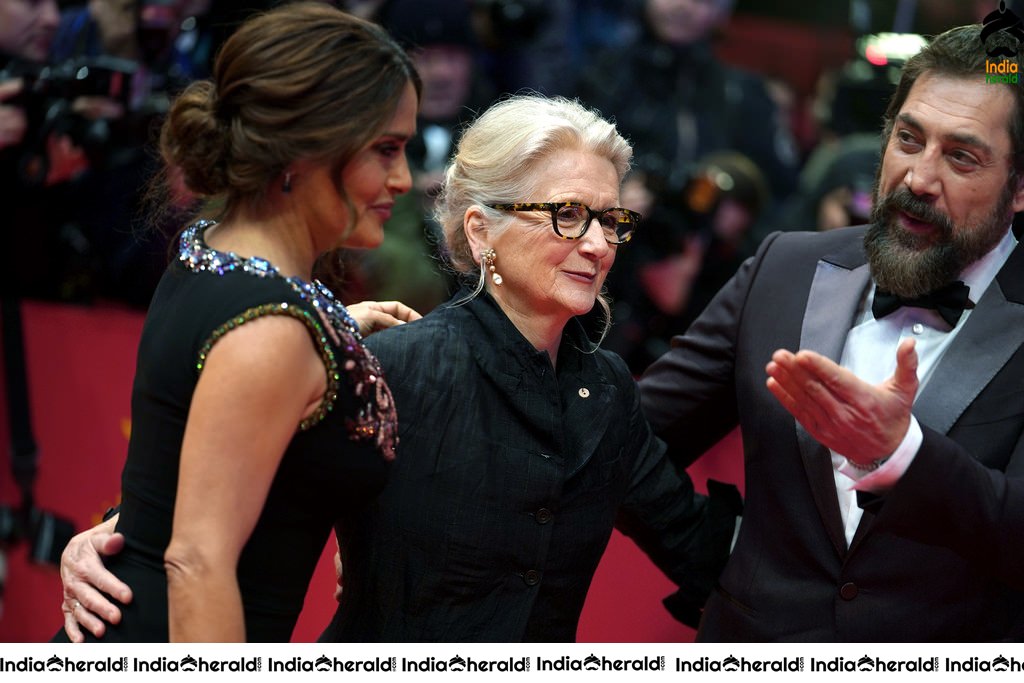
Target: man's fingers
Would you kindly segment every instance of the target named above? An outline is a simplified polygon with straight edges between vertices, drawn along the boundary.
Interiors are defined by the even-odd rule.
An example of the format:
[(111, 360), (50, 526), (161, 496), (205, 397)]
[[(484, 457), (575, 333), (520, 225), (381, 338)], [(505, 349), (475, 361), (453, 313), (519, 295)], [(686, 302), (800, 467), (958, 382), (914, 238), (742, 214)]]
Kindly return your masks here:
[(84, 628), (96, 637), (102, 637), (105, 632), (106, 624), (89, 610), (84, 603), (66, 594), (62, 606), (64, 614), (64, 630), (72, 642), (84, 642), (84, 635), (80, 629)]
[(404, 322), (393, 316), (377, 310), (373, 310), (367, 312), (360, 320), (361, 333), (365, 336), (380, 330), (386, 329), (403, 323)]
[(132, 590), (103, 566), (102, 557), (114, 554), (123, 548), (124, 538), (122, 534), (97, 532), (73, 538), (62, 557), (61, 577), (64, 584), (65, 602), (64, 608), (65, 614), (70, 614), (89, 631), (95, 634), (104, 632), (100, 619), (117, 624), (121, 618), (120, 609), (106, 596), (110, 596), (124, 604), (132, 600)]
[(94, 546), (99, 554), (103, 556), (111, 556), (117, 554), (124, 548), (125, 540), (124, 535), (120, 533), (98, 534), (94, 541)]
[(898, 391), (913, 400), (918, 387), (917, 371), (918, 367), (918, 358), (915, 347), (914, 339), (906, 339), (900, 345), (897, 351), (897, 365), (893, 376), (893, 380)]
[(798, 408), (799, 405), (780, 382), (773, 377), (769, 377), (767, 381), (766, 385), (769, 390), (776, 398), (790, 413), (794, 413)]
[(790, 402), (782, 404), (798, 419), (811, 419), (816, 423), (822, 423), (826, 412), (836, 408), (836, 401), (830, 390), (816, 373), (808, 371), (808, 366), (801, 362), (800, 356), (786, 351), (777, 351), (766, 369), (768, 373), (788, 395)]
[(871, 385), (825, 356), (804, 349), (795, 354), (784, 350), (776, 351), (766, 369), (769, 376), (767, 387), (778, 400), (813, 437), (825, 446), (859, 462), (866, 462), (892, 453), (905, 434), (910, 410), (918, 385), (916, 374), (918, 361), (912, 340), (903, 342), (897, 352), (897, 368), (892, 377), (877, 385)]
[(816, 382), (834, 394), (841, 396), (849, 395), (859, 381), (853, 373), (826, 357), (814, 352), (803, 350), (796, 354), (796, 362), (801, 369)]
[(774, 378), (768, 378), (767, 387), (780, 403), (793, 417), (799, 423), (813, 436), (820, 441), (824, 441), (828, 436), (820, 430), (825, 427), (831, 424), (825, 413), (817, 402), (808, 398), (806, 394), (802, 394), (800, 398), (796, 397)]
[(399, 301), (386, 301), (382, 302), (376, 302), (380, 307), (381, 311), (403, 322), (411, 322), (419, 319), (423, 316), (419, 312)]
[(856, 391), (858, 379), (829, 359), (813, 352), (801, 351), (795, 354), (785, 350), (775, 352), (766, 369), (769, 375), (767, 387), (786, 410), (818, 441), (830, 446), (842, 437), (843, 430), (849, 428), (850, 410), (857, 401)]
[[(132, 594), (130, 587), (108, 570), (99, 558), (119, 553), (124, 548), (124, 535), (119, 533), (98, 533), (90, 537), (90, 541), (97, 554), (96, 558), (83, 558), (82, 565), (78, 572), (78, 577), (86, 587), (98, 596), (98, 592), (92, 590), (93, 585), (97, 589), (111, 596), (123, 604), (131, 602)], [(103, 605), (90, 601), (86, 603), (94, 611), (98, 611), (105, 617), (113, 612), (108, 609), (102, 609)], [(115, 618), (120, 619), (120, 613), (105, 598), (101, 598), (103, 603), (110, 606), (117, 613)], [(91, 594), (85, 597), (93, 598)], [(78, 597), (83, 600), (83, 595)]]
[(369, 335), (376, 331), (416, 320), (422, 317), (419, 313), (410, 307), (398, 301), (387, 301), (383, 302), (371, 301), (365, 301), (349, 305), (347, 308), (350, 314), (357, 322), (363, 335)]
[[(106, 627), (105, 621), (101, 619), (91, 612), (81, 603), (72, 613), (79, 625), (87, 630), (95, 637), (100, 638), (104, 635)], [(109, 620), (113, 623), (117, 623), (115, 620)], [(119, 620), (119, 612), (118, 614), (118, 622)]]
[[(69, 584), (66, 591), (69, 608), (74, 607), (76, 602), (80, 606), (76, 611), (76, 617), (81, 622), (83, 620), (77, 616), (83, 614), (90, 616), (96, 615), (96, 618), (101, 618), (105, 621), (112, 623), (119, 623), (121, 619), (120, 609), (105, 596), (103, 592), (110, 594), (105, 588), (99, 587), (98, 582), (96, 587), (84, 581), (78, 580)], [(91, 627), (89, 631), (95, 631)]]
[(64, 630), (69, 639), (73, 643), (79, 643), (84, 642), (84, 636), (81, 631), (78, 623), (72, 613), (69, 609), (62, 609), (64, 618)]

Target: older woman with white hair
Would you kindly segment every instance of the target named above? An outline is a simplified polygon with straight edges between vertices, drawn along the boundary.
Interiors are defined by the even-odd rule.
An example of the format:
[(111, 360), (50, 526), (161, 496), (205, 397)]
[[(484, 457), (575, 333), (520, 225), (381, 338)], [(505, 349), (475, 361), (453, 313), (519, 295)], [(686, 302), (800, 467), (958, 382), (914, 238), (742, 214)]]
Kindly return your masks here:
[(435, 213), (444, 230), (449, 263), (467, 283), (451, 302), (421, 320), (377, 333), (367, 341), (385, 368), (399, 413), (401, 449), (389, 487), (369, 509), (338, 524), (344, 571), (341, 603), (325, 639), (403, 641), (572, 641), (591, 579), (615, 525), (635, 540), (681, 588), (674, 600), (676, 612), (694, 619), (728, 552), (739, 496), (713, 502), (695, 493), (687, 475), (672, 465), (642, 415), (635, 383), (621, 358), (599, 348), (578, 319), (599, 304), (607, 327), (608, 305), (600, 292), (618, 249), (625, 248), (641, 216), (619, 206), (619, 186), (629, 167), (632, 150), (613, 125), (575, 101), (520, 95), (494, 104), (464, 132), (446, 175)]
[[(467, 285), (451, 301), (420, 320), (378, 332), (365, 341), (383, 366), (398, 411), (400, 447), (388, 485), (370, 506), (339, 520), (337, 527), (343, 570), (340, 604), (323, 640), (404, 642), (441, 641), (572, 641), (591, 580), (614, 526), (633, 538), (681, 589), (667, 601), (674, 614), (693, 625), (727, 555), (740, 502), (735, 489), (710, 482), (712, 497), (698, 496), (683, 469), (674, 465), (644, 419), (635, 382), (621, 358), (599, 348), (579, 319), (599, 303), (607, 328), (608, 306), (601, 293), (608, 270), (637, 227), (640, 216), (618, 204), (620, 184), (629, 167), (632, 150), (613, 125), (575, 101), (518, 95), (493, 105), (464, 132), (445, 177), (436, 215), (444, 230), (448, 260)], [(99, 569), (90, 578), (97, 582), (112, 578)]]

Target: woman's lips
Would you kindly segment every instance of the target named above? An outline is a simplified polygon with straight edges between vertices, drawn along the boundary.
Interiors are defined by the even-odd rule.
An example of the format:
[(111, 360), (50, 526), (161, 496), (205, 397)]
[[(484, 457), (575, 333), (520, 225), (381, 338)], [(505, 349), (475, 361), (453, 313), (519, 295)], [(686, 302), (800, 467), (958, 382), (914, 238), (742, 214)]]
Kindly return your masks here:
[(593, 282), (598, 274), (584, 271), (566, 271), (566, 274), (575, 279), (589, 284)]
[(393, 204), (380, 204), (371, 206), (371, 210), (379, 216), (383, 222), (391, 218), (392, 212)]

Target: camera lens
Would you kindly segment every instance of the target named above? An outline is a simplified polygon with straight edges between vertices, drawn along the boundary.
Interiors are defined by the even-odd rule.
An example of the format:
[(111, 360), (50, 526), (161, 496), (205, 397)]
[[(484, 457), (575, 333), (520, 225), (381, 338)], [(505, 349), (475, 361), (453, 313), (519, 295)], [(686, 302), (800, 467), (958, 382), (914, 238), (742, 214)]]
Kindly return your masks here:
[(61, 553), (74, 534), (74, 525), (69, 521), (39, 510), (34, 510), (32, 514), (30, 546), (30, 557), (33, 562), (44, 564), (59, 565)]
[(17, 526), (15, 514), (9, 507), (4, 506), (0, 506), (0, 542), (12, 542), (16, 540), (17, 534)]

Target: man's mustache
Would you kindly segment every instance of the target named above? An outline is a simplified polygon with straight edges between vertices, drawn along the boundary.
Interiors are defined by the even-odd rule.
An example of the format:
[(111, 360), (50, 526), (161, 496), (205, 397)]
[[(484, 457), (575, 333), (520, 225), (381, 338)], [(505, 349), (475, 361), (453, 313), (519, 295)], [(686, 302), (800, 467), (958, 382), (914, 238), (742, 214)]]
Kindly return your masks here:
[(950, 234), (954, 228), (951, 218), (928, 203), (920, 199), (904, 187), (891, 193), (882, 199), (882, 208), (885, 213), (900, 211), (908, 214), (916, 219), (932, 224), (944, 234)]

